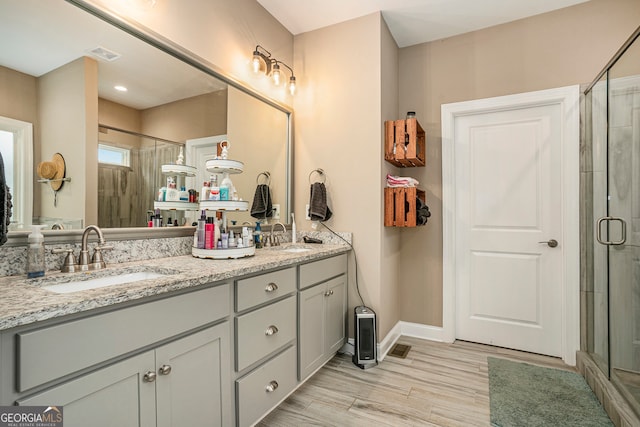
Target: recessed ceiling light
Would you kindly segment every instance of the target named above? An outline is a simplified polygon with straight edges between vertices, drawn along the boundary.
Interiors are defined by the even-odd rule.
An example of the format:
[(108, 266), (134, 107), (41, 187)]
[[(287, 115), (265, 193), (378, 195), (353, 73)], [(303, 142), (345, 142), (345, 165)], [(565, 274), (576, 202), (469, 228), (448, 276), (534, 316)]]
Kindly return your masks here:
[(128, 89), (124, 86), (120, 85), (117, 85), (113, 87), (118, 91), (123, 92), (127, 92)]

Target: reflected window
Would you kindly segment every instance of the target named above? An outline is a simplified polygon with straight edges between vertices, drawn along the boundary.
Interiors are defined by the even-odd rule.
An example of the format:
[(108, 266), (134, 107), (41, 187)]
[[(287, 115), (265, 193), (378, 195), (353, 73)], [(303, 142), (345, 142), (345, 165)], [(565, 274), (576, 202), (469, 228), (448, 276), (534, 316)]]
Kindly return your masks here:
[(98, 144), (98, 159), (99, 163), (121, 166), (127, 167), (131, 167), (131, 160), (130, 149), (112, 146), (105, 144)]

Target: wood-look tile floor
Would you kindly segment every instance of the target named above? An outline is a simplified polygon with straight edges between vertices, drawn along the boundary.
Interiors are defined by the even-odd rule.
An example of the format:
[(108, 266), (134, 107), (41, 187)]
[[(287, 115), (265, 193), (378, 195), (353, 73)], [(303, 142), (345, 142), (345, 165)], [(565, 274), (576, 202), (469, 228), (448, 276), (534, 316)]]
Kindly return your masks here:
[(573, 370), (560, 359), (461, 341), (450, 344), (440, 343), (402, 336), (397, 343), (410, 345), (411, 349), (405, 359), (388, 356), (374, 368), (362, 370), (355, 366), (348, 355), (337, 355), (257, 425), (262, 426), (481, 426), (490, 426), (487, 355), (545, 366)]

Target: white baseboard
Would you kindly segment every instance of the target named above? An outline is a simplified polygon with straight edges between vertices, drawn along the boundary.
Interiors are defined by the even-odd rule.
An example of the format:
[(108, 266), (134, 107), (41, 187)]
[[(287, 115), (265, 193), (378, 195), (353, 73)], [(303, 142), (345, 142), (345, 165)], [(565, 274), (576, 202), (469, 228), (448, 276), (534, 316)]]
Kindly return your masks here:
[[(377, 345), (377, 361), (383, 361), (389, 351), (401, 336), (406, 336), (438, 342), (452, 342), (444, 338), (445, 335), (442, 327), (438, 327), (410, 322), (399, 321)], [(354, 354), (354, 350), (355, 342), (354, 338), (349, 338), (339, 351), (341, 353)]]

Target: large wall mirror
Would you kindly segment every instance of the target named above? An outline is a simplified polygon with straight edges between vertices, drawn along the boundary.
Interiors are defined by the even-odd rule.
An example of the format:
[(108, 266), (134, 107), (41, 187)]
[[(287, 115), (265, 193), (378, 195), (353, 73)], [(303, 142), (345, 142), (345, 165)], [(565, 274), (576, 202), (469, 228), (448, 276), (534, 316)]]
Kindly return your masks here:
[[(160, 174), (160, 165), (175, 162), (182, 146), (188, 164), (197, 167), (199, 175), (185, 184), (200, 191), (203, 177), (209, 178), (203, 164), (208, 158), (206, 146), (223, 139), (230, 141), (229, 158), (242, 161), (245, 166), (243, 174), (231, 176), (240, 198), (251, 202), (262, 173), (269, 172), (273, 203), (280, 205), (281, 221), (286, 223), (291, 209), (291, 170), (290, 112), (287, 108), (236, 84), (180, 48), (157, 38), (145, 31), (94, 10), (90, 13), (72, 2), (61, 0), (1, 0), (0, 38), (6, 42), (0, 45), (0, 146), (7, 165), (5, 172), (14, 197), (14, 230), (19, 231), (32, 222), (77, 229), (95, 223), (104, 228), (145, 227), (159, 188), (167, 178)], [(38, 182), (37, 165), (42, 161), (50, 161), (56, 152), (65, 158), (67, 180), (57, 192), (47, 182)], [(228, 215), (240, 223), (252, 219), (247, 212)]]

